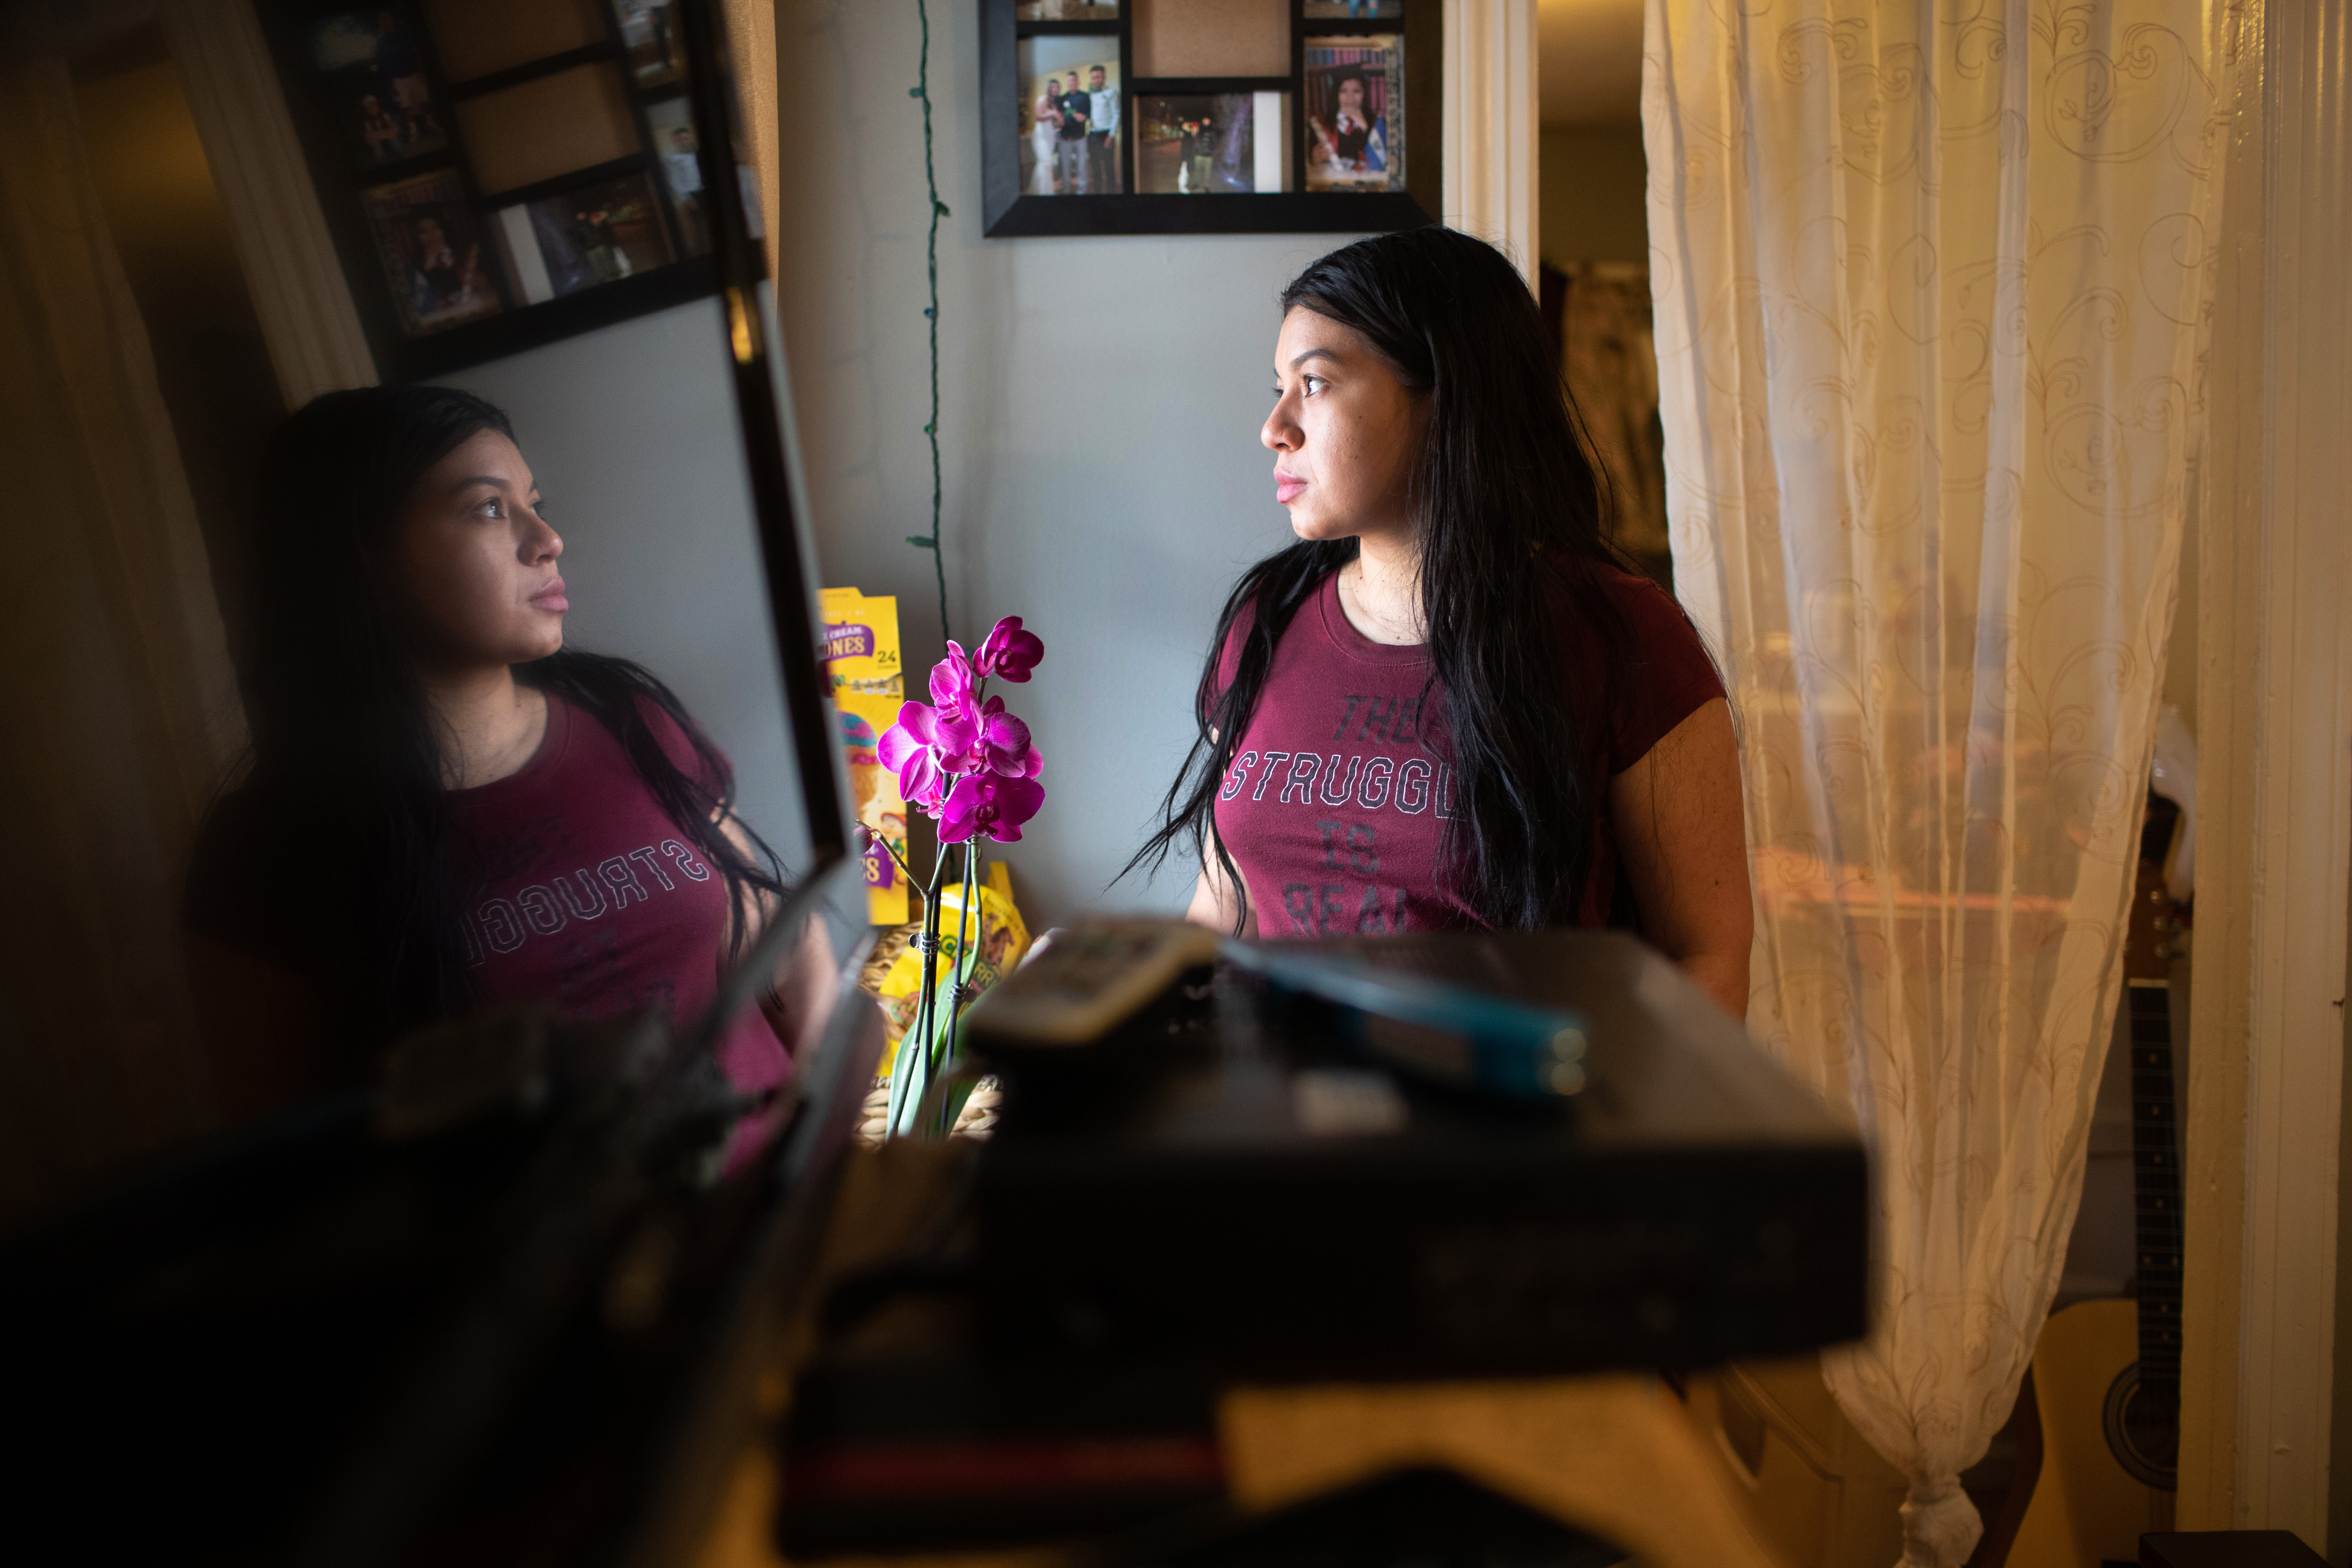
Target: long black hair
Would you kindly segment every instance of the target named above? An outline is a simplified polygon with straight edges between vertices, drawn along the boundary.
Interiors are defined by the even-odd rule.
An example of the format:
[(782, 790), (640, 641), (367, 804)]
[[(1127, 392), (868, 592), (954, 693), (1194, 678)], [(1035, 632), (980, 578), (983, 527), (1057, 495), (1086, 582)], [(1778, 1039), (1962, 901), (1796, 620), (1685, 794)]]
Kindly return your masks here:
[[(1432, 226), (1361, 240), (1316, 260), (1281, 292), (1282, 310), (1303, 308), (1359, 331), (1414, 395), (1429, 399), (1427, 435), (1408, 479), (1419, 548), (1419, 591), (1433, 688), (1444, 689), (1458, 804), (1439, 851), (1447, 889), (1490, 925), (1509, 930), (1575, 924), (1583, 907), (1604, 780), (1601, 741), (1623, 677), (1626, 618), (1591, 568), (1630, 566), (1606, 537), (1607, 492), (1581, 442), (1579, 420), (1549, 350), (1539, 308), (1516, 270), (1492, 245), (1447, 228)], [(1359, 554), (1352, 539), (1299, 542), (1251, 567), (1225, 601), (1196, 695), (1197, 736), (1162, 805), (1161, 824), (1128, 868), (1159, 864), (1173, 848), (1213, 847), (1247, 925), (1246, 889), (1214, 826), (1215, 799), (1260, 698), (1282, 633), (1324, 580)], [(1568, 686), (1554, 605), (1562, 595), (1602, 657), (1591, 685)], [(1220, 685), (1221, 652), (1244, 619), (1234, 679)]]
[[(408, 384), (327, 393), (291, 416), (265, 451), (258, 489), (247, 636), (237, 662), (251, 735), (250, 768), (239, 790), (218, 804), (250, 837), (256, 826), (322, 874), (310, 889), (322, 921), (305, 946), (320, 973), (310, 976), (364, 1043), (379, 1043), (409, 1027), (461, 1013), (475, 1000), (463, 911), (483, 872), (469, 846), (449, 829), (446, 746), (429, 706), (411, 634), (413, 618), (390, 565), (403, 509), (426, 472), (464, 441), (485, 430), (513, 437), (508, 416), (480, 397), (446, 387)], [(679, 834), (724, 875), (731, 896), (730, 957), (743, 942), (751, 899), (782, 891), (781, 867), (764, 843), (744, 829), (745, 851), (718, 824), (734, 796), (731, 769), (667, 687), (634, 662), (567, 649), (515, 668), (518, 680), (581, 709), (611, 731)], [(697, 767), (683, 771), (664, 750), (647, 717), (652, 709), (666, 714), (691, 742)]]

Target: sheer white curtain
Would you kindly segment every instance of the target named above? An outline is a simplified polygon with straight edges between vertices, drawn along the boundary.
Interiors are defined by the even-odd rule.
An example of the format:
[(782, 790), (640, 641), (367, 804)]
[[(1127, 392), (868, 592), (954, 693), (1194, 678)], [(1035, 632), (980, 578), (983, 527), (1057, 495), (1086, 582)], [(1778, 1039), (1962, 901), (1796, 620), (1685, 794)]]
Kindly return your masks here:
[(1678, 592), (1721, 655), (1738, 716), (1759, 912), (1751, 1026), (1788, 1062), (1858, 1116), (1877, 1152), (1879, 1293), (1873, 1337), (1824, 1361), (1837, 1403), (1874, 1446), (1909, 1477), (1906, 1563), (1958, 1565), (1981, 1530), (1956, 1479), (2006, 1417), (2053, 1291), (2079, 1192), (2089, 1114), (2119, 985), (2121, 939), (2175, 588), (2220, 144), (2198, 0), (1649, 0), (1643, 103), (1669, 511)]
[(0, 904), (0, 1220), (53, 1201), (113, 1162), (207, 1127), (210, 1092), (179, 957), (179, 878), (199, 816), (242, 742), (242, 720), (198, 525), (143, 328), (88, 175), (72, 85), (61, 52), (14, 31), (0, 14), (0, 468), (7, 484), (0, 526), (0, 811), (11, 826), (10, 897)]

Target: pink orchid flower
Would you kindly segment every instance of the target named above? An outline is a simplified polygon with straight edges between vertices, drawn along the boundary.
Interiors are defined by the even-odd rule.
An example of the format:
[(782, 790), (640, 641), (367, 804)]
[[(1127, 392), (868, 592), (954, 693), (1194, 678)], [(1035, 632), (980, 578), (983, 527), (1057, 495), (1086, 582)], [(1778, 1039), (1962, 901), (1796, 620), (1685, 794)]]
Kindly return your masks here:
[(952, 640), (929, 677), (933, 704), (908, 701), (877, 745), (877, 761), (898, 774), (903, 797), (942, 824), (941, 839), (958, 843), (979, 834), (1007, 842), (1020, 838), (1019, 826), (1036, 813), (1045, 793), (1034, 782), (1044, 767), (1028, 725), (1007, 710), (1001, 697), (979, 698), (991, 676), (1024, 682), (1044, 651), (1041, 640), (1024, 630), (1017, 616), (1001, 620), (982, 647), (977, 664)]
[(935, 816), (942, 795), (943, 774), (964, 771), (948, 764), (946, 760), (968, 753), (979, 739), (980, 723), (960, 710), (940, 709), (912, 701), (901, 705), (898, 722), (879, 739), (877, 760), (898, 775), (903, 797)]
[(952, 640), (948, 640), (946, 657), (934, 666), (930, 677), (930, 691), (934, 701), (942, 711), (970, 712), (973, 707), (974, 671), (961, 647)]
[(1004, 710), (1001, 698), (989, 698), (982, 712), (975, 767), (967, 771), (984, 771), (1007, 777), (1035, 778), (1042, 771), (1042, 758), (1032, 744), (1031, 732), (1026, 723)]
[(980, 834), (999, 842), (1018, 841), (1022, 837), (1019, 826), (1033, 816), (1042, 805), (1045, 790), (1031, 778), (979, 773), (958, 778), (947, 797), (940, 818), (939, 836), (942, 842), (963, 842)]
[(1022, 617), (1016, 616), (1001, 618), (981, 646), (973, 661), (982, 678), (993, 676), (1016, 684), (1028, 681), (1044, 651), (1041, 638), (1024, 629)]

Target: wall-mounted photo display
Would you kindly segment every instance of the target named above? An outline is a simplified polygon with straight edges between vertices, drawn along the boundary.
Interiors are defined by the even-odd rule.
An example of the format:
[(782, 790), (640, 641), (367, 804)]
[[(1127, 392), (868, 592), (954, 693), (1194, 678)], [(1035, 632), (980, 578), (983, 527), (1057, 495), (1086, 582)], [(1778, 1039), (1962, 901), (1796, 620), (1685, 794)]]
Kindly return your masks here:
[(1051, 34), (1021, 38), (1018, 48), (1021, 179), (1024, 192), (1038, 195), (1095, 195), (1124, 192), (1124, 90), (1121, 75), (1119, 37), (1115, 34), (1087, 35)]
[(443, 112), (436, 101), (426, 72), (422, 35), (415, 14), (404, 6), (367, 6), (321, 16), (309, 28), (308, 52), (329, 97), (337, 126), (354, 167), (378, 167), (443, 150), (449, 146)]
[(1305, 38), (1304, 43), (1306, 187), (1310, 191), (1387, 191), (1405, 189), (1405, 125), (1403, 37), (1394, 33)]
[(410, 337), (422, 336), (500, 312), (502, 300), (487, 268), (479, 234), (464, 186), (455, 174), (445, 172), (421, 175), (371, 189), (363, 194), (365, 213), (403, 329)]
[(1287, 94), (1277, 92), (1238, 92), (1199, 95), (1138, 95), (1136, 100), (1137, 184), (1142, 193), (1183, 195), (1252, 194), (1288, 190)]
[[(992, 237), (1095, 234), (1367, 234), (1433, 223), (1443, 197), (1445, 0), (1123, 0), (1117, 5), (1086, 5), (1076, 0), (979, 0), (982, 231)], [(1413, 158), (1406, 158), (1406, 100), (1419, 111)]]
[(427, 377), (706, 296), (714, 289), (709, 216), (687, 84), (687, 41), (679, 0), (257, 0), (319, 193), (380, 372), (387, 380)]

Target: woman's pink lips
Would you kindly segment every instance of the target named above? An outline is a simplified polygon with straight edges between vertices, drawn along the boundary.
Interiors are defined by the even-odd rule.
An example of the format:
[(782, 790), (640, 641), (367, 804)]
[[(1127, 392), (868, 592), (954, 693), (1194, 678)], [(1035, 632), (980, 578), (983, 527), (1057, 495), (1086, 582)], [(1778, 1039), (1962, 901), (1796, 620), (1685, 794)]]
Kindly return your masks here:
[(564, 592), (564, 583), (559, 578), (532, 596), (529, 602), (535, 606), (547, 611), (561, 613), (568, 611), (569, 603)]
[(1307, 488), (1306, 481), (1277, 473), (1276, 477), (1277, 504), (1287, 504)]

